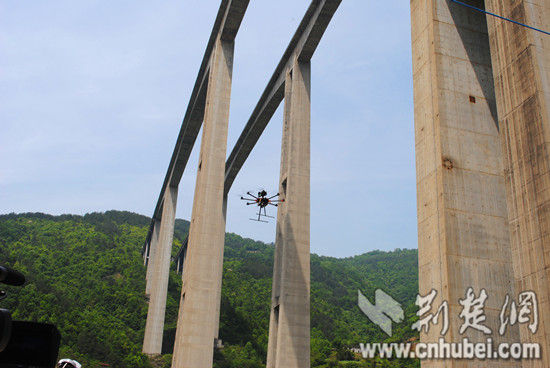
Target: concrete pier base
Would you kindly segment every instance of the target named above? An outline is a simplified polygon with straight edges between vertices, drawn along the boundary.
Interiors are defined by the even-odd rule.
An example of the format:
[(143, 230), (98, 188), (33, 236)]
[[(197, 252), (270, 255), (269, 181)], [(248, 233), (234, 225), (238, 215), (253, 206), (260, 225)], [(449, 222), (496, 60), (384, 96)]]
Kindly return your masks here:
[(150, 355), (161, 354), (163, 335), (169, 274), (174, 228), (178, 188), (172, 187), (168, 187), (165, 192), (159, 230), (158, 241), (156, 244), (151, 264), (149, 266), (152, 270), (149, 276), (148, 282), (149, 286), (149, 306), (145, 329), (143, 348), (143, 353)]
[(268, 368), (301, 368), (310, 366), (310, 62), (299, 62), (295, 60), (292, 70), (287, 72), (285, 87), (285, 104), (280, 179), (280, 198), (286, 200), (278, 207), (277, 222), (275, 263), (274, 268), (267, 365)]
[(189, 238), (188, 248), (182, 275), (183, 281), (172, 368), (211, 368), (213, 363), (213, 349), (218, 333), (225, 226), (224, 183), (225, 166), (233, 58), (234, 43), (217, 39), (211, 61), (202, 138)]

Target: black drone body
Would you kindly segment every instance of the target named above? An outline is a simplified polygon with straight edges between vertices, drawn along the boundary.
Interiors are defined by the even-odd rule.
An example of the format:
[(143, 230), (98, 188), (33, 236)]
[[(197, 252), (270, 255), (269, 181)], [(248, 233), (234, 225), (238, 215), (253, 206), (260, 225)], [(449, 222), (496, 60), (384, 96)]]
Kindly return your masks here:
[[(258, 218), (256, 219), (249, 219), (251, 220), (261, 222), (267, 222), (269, 221), (261, 220), (262, 216), (266, 218), (275, 218), (272, 216), (267, 215), (266, 208), (269, 205), (277, 207), (279, 203), (284, 202), (284, 199), (273, 199), (279, 196), (279, 192), (275, 196), (268, 197), (267, 191), (263, 190), (257, 193), (259, 194), (256, 196), (249, 192), (247, 194), (250, 198), (241, 197), (241, 200), (247, 201), (246, 205), (251, 205), (255, 204), (259, 207)], [(263, 213), (261, 212), (263, 208)]]

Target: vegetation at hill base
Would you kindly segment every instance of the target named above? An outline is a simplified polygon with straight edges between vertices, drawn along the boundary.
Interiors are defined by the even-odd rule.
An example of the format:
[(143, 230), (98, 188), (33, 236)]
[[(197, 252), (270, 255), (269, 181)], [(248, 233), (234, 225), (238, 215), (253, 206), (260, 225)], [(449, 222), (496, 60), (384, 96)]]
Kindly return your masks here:
[[(55, 216), (37, 213), (0, 215), (0, 265), (10, 266), (24, 273), (28, 280), (24, 287), (5, 287), (9, 294), (0, 307), (12, 310), (14, 319), (56, 324), (62, 335), (60, 357), (78, 360), (85, 368), (107, 366), (120, 368), (169, 367), (176, 326), (181, 276), (172, 271), (170, 275), (162, 356), (151, 359), (140, 353), (148, 304), (145, 295), (145, 269), (141, 252), (150, 222), (148, 217), (124, 211), (109, 211), (81, 216), (71, 215)], [(418, 288), (417, 250), (396, 250), (392, 252), (375, 251), (353, 257), (339, 259), (311, 254), (311, 367), (420, 367), (418, 360), (377, 359), (365, 360), (351, 350), (366, 342), (415, 342), (419, 335), (410, 328), (416, 319), (414, 303)], [(228, 233), (226, 237), (221, 311), (220, 334), (224, 347), (215, 352), (215, 368), (248, 368), (265, 367), (267, 349), (274, 246)], [(404, 322), (393, 326), (392, 338), (386, 335), (363, 314), (357, 306), (358, 289), (373, 302), (375, 290), (380, 288), (402, 304), (405, 314)], [(177, 250), (188, 233), (189, 222), (176, 219), (173, 254)]]

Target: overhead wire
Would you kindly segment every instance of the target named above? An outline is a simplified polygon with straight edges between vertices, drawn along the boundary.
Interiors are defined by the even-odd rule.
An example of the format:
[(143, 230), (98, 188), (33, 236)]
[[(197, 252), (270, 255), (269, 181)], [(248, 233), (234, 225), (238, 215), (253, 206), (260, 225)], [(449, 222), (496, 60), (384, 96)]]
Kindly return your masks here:
[(537, 28), (528, 25), (496, 14), (463, 2), (458, 0), (448, 0), (450, 1), (477, 11), (500, 19), (513, 23), (517, 25), (522, 26), (535, 31), (548, 35), (550, 35), (550, 32)]

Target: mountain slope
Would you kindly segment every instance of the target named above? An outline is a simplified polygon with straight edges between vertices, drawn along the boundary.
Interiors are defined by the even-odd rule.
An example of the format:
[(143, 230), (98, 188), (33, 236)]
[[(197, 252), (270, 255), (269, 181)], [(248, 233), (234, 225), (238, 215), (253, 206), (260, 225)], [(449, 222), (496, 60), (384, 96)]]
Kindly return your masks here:
[[(3, 308), (11, 309), (15, 318), (56, 324), (62, 335), (61, 357), (70, 357), (80, 361), (86, 367), (98, 367), (102, 362), (114, 367), (148, 367), (152, 363), (140, 353), (147, 308), (144, 292), (145, 284), (145, 270), (140, 252), (147, 232), (149, 218), (128, 212), (109, 211), (81, 216), (70, 215), (54, 216), (42, 214), (13, 214), (0, 216), (0, 264), (11, 266), (26, 273), (28, 281), (24, 288), (8, 288), (9, 296), (2, 304)], [(414, 301), (417, 291), (417, 250), (397, 250), (393, 252), (376, 251), (350, 258), (340, 259), (311, 255), (312, 367), (361, 366), (377, 366), (375, 362), (337, 363), (355, 359), (348, 349), (363, 342), (402, 341), (417, 337), (410, 327), (414, 318)], [(230, 234), (226, 234), (220, 332), (225, 348), (216, 353), (216, 367), (265, 367), (274, 246)], [(357, 306), (357, 289), (372, 301), (376, 288), (383, 289), (406, 307), (406, 320), (394, 328), (394, 335), (390, 340), (360, 312)], [(163, 353), (170, 353), (175, 333), (181, 278), (172, 271), (170, 277)], [(174, 251), (188, 233), (189, 222), (177, 219), (175, 228)], [(384, 362), (385, 366), (419, 366), (416, 361)], [(170, 362), (167, 355), (163, 361)]]

